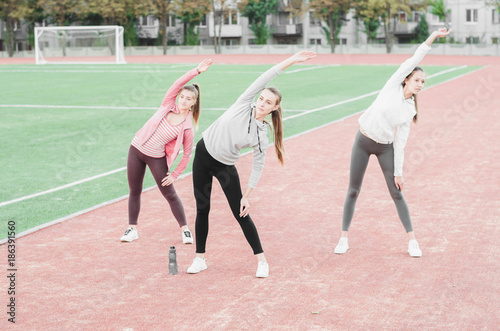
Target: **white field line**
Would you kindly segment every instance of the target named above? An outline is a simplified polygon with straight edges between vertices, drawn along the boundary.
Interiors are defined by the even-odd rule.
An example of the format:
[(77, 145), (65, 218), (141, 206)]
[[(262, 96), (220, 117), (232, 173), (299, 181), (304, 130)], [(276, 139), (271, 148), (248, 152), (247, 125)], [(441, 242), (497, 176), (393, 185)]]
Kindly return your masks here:
[[(139, 73), (143, 74), (146, 72), (143, 70), (99, 70), (77, 69), (53, 69), (49, 70), (39, 69), (18, 69), (4, 70), (0, 69), (0, 73), (10, 73), (8, 72), (17, 73)], [(261, 72), (249, 71), (225, 71), (221, 74), (258, 74)], [(168, 67), (161, 70), (155, 70), (154, 73), (185, 73), (185, 70), (168, 70)]]
[[(134, 109), (145, 110), (157, 110), (157, 107), (135, 107), (103, 106), (82, 106), (60, 105), (0, 105), (0, 108), (44, 108), (67, 109), (102, 109), (125, 110)], [(228, 109), (226, 108), (203, 108), (203, 110), (208, 110), (213, 111), (211, 110), (223, 111)], [(284, 112), (302, 112), (306, 110), (291, 110), (285, 109)]]
[(309, 67), (300, 69), (292, 70), (284, 72), (284, 74), (288, 74), (305, 71), (312, 70), (321, 69), (331, 67), (336, 67), (341, 66), (338, 64), (336, 65), (318, 66), (313, 67)]
[[(32, 198), (35, 197), (54, 192), (77, 185), (86, 182), (109, 175), (125, 170), (126, 170), (126, 166), (121, 168), (117, 169), (98, 175), (84, 179), (42, 192), (3, 202), (0, 203), (0, 207)], [(344, 104), (362, 99), (375, 94), (381, 90), (378, 90), (373, 92), (357, 97), (346, 100), (322, 107), (321, 107), (306, 111), (303, 113), (284, 118), (283, 121), (302, 116), (315, 112), (326, 109), (331, 108)], [(437, 76), (441, 74), (441, 72), (436, 73), (436, 74), (428, 76), (428, 78)], [(457, 70), (460, 68), (464, 68), (467, 66), (460, 66), (462, 67), (451, 68)], [(452, 80), (464, 76), (462, 75), (449, 79)], [(438, 85), (442, 85), (441, 84), (433, 85), (431, 88)], [(447, 72), (450, 72), (451, 69), (448, 69)]]
[[(0, 108), (44, 108), (67, 109), (102, 109), (125, 110), (131, 109), (150, 110), (157, 110), (159, 107), (129, 107), (125, 106), (121, 107), (117, 106), (83, 106), (61, 105), (0, 105)], [(203, 108), (203, 110), (225, 110), (228, 108)]]
[(8, 201), (2, 202), (0, 203), (0, 207), (7, 205), (25, 200), (54, 192), (67, 188), (86, 182), (103, 177), (119, 172), (126, 170), (126, 166), (121, 168), (117, 169), (104, 173), (87, 178), (71, 183), (55, 188), (34, 194), (22, 197)]
[[(120, 201), (128, 198), (128, 194), (123, 196), (110, 200), (89, 208), (40, 225), (22, 232), (16, 235), (16, 239), (17, 238), (24, 236), (55, 224), (71, 219), (75, 217), (97, 209)], [(357, 115), (363, 112), (365, 110), (360, 110), (360, 111), (346, 116), (342, 118), (323, 124), (319, 126), (297, 134), (286, 138), (283, 140), (290, 140), (315, 131), (338, 122), (344, 121), (344, 120)], [(439, 86), (441, 85), (460, 78), (480, 70), (486, 69), (490, 66), (486, 66), (470, 72), (465, 73), (455, 77), (453, 77), (430, 87), (428, 89)], [(181, 174), (178, 179), (180, 179), (191, 175), (192, 172)], [(143, 189), (143, 193), (144, 192), (151, 190), (158, 186), (154, 185), (153, 186)], [(8, 237), (0, 240), (0, 245), (4, 244), (8, 241)], [(252, 153), (252, 150), (242, 154), (242, 156)], [(272, 146), (274, 144), (270, 143), (268, 147)]]
[[(381, 90), (377, 90), (357, 97), (342, 101), (336, 103), (321, 107), (309, 110), (307, 110), (302, 113), (284, 118), (283, 121), (284, 121), (288, 120), (307, 115), (311, 113), (335, 107), (344, 104), (359, 100), (370, 96), (378, 94)], [(468, 67), (465, 65), (462, 66), (456, 67), (445, 70), (428, 76), (425, 78), (431, 78), (447, 73)]]

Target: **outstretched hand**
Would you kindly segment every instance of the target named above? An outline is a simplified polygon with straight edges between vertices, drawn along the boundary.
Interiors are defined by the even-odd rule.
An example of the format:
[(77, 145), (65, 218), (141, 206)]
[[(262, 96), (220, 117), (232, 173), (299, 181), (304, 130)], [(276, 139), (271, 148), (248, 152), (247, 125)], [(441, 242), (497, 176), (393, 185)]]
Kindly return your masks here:
[(308, 51), (306, 50), (298, 52), (292, 56), (295, 62), (302, 62), (312, 58), (316, 56), (316, 53), (312, 51)]
[(437, 38), (442, 38), (448, 36), (450, 34), (451, 30), (447, 30), (446, 28), (442, 28), (438, 30), (433, 32), (433, 35)]
[(201, 73), (207, 71), (210, 66), (213, 62), (212, 59), (204, 59), (197, 67), (196, 69)]

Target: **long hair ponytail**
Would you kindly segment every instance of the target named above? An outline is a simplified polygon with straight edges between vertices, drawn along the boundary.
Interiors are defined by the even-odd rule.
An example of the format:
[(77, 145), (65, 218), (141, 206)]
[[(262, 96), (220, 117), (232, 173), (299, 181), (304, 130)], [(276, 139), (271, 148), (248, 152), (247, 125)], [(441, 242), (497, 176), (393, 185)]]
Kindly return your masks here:
[[(417, 123), (418, 119), (418, 108), (417, 95), (415, 94), (413, 94), (414, 101), (415, 105), (415, 109), (416, 113), (413, 119), (413, 123)], [(403, 88), (404, 88), (406, 84), (405, 81), (406, 79), (410, 79), (412, 75), (413, 75), (415, 71), (419, 71), (424, 72), (424, 71), (421, 67), (417, 66), (416, 66), (408, 76), (407, 75), (405, 79), (402, 83)]]
[(193, 84), (186, 85), (180, 90), (187, 90), (193, 92), (195, 96), (195, 100), (196, 100), (191, 110), (193, 119), (195, 123), (195, 127), (198, 128), (198, 122), (201, 112), (201, 108), (200, 99), (201, 95), (200, 91), (200, 87), (197, 83), (193, 83)]
[(272, 116), (272, 125), (274, 133), (274, 141), (277, 158), (282, 165), (284, 164), (284, 156), (285, 152), (283, 142), (283, 127), (282, 114), (281, 101), (282, 97), (281, 93), (277, 88), (273, 87), (267, 87), (267, 89), (273, 93), (277, 98), (276, 103), (279, 107), (277, 109), (271, 112)]

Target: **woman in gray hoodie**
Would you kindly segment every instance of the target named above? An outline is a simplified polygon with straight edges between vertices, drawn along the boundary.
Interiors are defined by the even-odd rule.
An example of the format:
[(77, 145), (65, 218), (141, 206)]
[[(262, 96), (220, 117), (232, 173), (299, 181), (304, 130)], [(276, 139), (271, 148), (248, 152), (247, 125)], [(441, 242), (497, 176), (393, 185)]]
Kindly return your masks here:
[[(248, 198), (252, 190), (256, 187), (263, 169), (268, 142), (267, 131), (269, 124), (264, 120), (268, 114), (272, 114), (276, 152), (279, 160), (283, 164), (282, 124), (281, 95), (278, 89), (271, 87), (265, 88), (268, 83), (285, 69), (296, 63), (305, 61), (315, 56), (315, 52), (301, 51), (273, 67), (260, 76), (237, 100), (234, 104), (207, 129), (203, 133), (203, 138), (197, 143), (193, 167), (193, 181), (197, 210), (195, 227), (196, 235), (196, 258), (186, 272), (191, 273), (197, 273), (207, 268), (204, 257), (209, 225), (208, 220), (213, 176), (219, 181), (231, 208), (233, 215), (239, 223), (245, 236), (258, 260), (258, 268), (255, 277), (267, 277), (269, 273), (269, 267), (264, 255), (256, 227), (249, 215), (250, 206)], [(237, 170), (234, 165), (240, 156), (240, 149), (249, 147), (253, 147), (253, 168), (246, 190), (242, 192)], [(255, 103), (255, 96), (261, 92)]]

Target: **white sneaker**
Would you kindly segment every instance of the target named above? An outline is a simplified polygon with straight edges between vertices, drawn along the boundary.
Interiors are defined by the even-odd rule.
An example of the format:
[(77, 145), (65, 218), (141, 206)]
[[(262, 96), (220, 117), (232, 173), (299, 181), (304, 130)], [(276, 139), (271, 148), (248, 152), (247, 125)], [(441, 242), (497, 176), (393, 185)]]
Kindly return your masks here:
[(348, 238), (346, 237), (341, 237), (337, 245), (334, 250), (334, 253), (338, 254), (342, 254), (346, 253), (349, 248), (348, 243)]
[(196, 257), (193, 261), (192, 265), (187, 269), (187, 273), (194, 274), (199, 273), (199, 272), (204, 270), (207, 269), (207, 266), (204, 258)]
[(414, 240), (410, 240), (408, 246), (408, 252), (411, 257), (420, 257), (422, 256), (422, 252), (420, 249), (417, 241), (413, 239)]
[(262, 262), (258, 262), (258, 268), (256, 272), (256, 277), (260, 278), (264, 278), (268, 277), (269, 273), (269, 266), (267, 262), (266, 262), (260, 261)]
[(137, 229), (134, 229), (130, 227), (128, 228), (127, 228), (124, 234), (121, 238), (120, 240), (123, 242), (130, 242), (139, 238)]
[(182, 238), (183, 244), (193, 244), (193, 239), (191, 231), (188, 229), (184, 230), (186, 231), (182, 231)]

